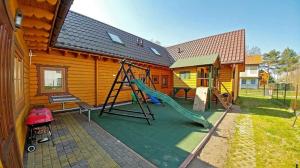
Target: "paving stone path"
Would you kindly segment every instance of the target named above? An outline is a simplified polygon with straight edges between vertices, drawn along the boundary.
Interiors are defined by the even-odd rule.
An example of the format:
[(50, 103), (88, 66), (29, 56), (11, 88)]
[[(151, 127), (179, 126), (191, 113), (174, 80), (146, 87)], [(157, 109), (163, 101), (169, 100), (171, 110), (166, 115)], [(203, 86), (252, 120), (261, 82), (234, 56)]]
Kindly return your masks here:
[[(78, 168), (82, 167), (84, 168), (89, 167), (102, 168), (126, 167), (130, 168), (141, 167), (154, 167), (151, 163), (144, 159), (105, 131), (94, 122), (88, 123), (86, 117), (77, 113), (64, 113), (54, 115), (55, 120), (52, 125), (52, 134), (55, 145), (53, 146), (51, 142), (39, 143), (37, 144), (37, 148), (35, 152), (29, 153), (25, 152), (24, 159), (24, 166), (30, 168), (53, 168), (66, 168), (73, 167)], [(40, 139), (41, 137), (36, 138)]]
[[(254, 136), (253, 129), (252, 120), (250, 116), (246, 114), (243, 115), (241, 119), (238, 123), (236, 127), (236, 133), (238, 138), (238, 142), (234, 142), (234, 145), (238, 145), (236, 146), (235, 146), (231, 156), (227, 156), (229, 157), (229, 165), (233, 167), (240, 167), (247, 168), (256, 167), (256, 154)], [(235, 139), (232, 140), (235, 141)]]

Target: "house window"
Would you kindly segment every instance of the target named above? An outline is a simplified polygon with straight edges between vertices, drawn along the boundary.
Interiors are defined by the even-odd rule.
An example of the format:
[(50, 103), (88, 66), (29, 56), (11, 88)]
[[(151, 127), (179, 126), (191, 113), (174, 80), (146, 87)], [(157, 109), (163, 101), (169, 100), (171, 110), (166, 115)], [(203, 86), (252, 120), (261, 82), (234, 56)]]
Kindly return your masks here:
[(152, 52), (156, 54), (156, 55), (160, 55), (160, 54), (156, 49), (151, 47), (150, 50), (151, 48)]
[(190, 79), (190, 72), (188, 71), (181, 71), (183, 72), (179, 72), (179, 75), (180, 79), (186, 80), (184, 79)]
[(256, 84), (256, 80), (255, 79), (251, 79), (251, 83), (252, 85)]
[(242, 79), (242, 84), (245, 85), (246, 83), (246, 79)]
[(167, 88), (168, 86), (168, 76), (166, 75), (162, 75), (161, 78), (161, 87), (163, 88)]
[(41, 94), (54, 93), (63, 93), (67, 92), (66, 79), (66, 68), (60, 67), (40, 67), (40, 82), (39, 80), (40, 88), (40, 92)]
[(144, 74), (139, 74), (139, 79), (143, 81), (144, 83), (146, 79)]
[(108, 34), (112, 41), (120, 44), (125, 44), (123, 42), (120, 38), (120, 37), (114, 34), (108, 32)]
[(152, 79), (154, 84), (159, 84), (159, 76), (157, 75), (152, 75)]
[(24, 106), (24, 75), (23, 71), (24, 67), (23, 64), (23, 60), (18, 57), (15, 57), (14, 60), (14, 84), (15, 98), (15, 102), (16, 112), (15, 116), (18, 116), (19, 113)]

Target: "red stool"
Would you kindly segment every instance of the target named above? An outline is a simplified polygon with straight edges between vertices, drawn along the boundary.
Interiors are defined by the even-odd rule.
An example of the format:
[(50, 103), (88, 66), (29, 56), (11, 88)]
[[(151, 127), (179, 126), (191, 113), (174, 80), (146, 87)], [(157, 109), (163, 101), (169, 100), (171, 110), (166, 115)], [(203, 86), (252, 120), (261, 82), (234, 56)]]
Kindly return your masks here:
[(29, 135), (27, 139), (27, 144), (26, 148), (28, 152), (32, 152), (35, 151), (36, 147), (36, 135), (38, 135), (38, 129), (41, 130), (41, 128), (48, 128), (47, 133), (47, 138), (41, 139), (37, 141), (40, 143), (45, 142), (51, 140), (54, 147), (54, 143), (52, 140), (51, 126), (51, 122), (54, 120), (51, 111), (47, 108), (35, 108), (31, 110), (26, 120), (26, 125), (28, 126), (29, 130)]

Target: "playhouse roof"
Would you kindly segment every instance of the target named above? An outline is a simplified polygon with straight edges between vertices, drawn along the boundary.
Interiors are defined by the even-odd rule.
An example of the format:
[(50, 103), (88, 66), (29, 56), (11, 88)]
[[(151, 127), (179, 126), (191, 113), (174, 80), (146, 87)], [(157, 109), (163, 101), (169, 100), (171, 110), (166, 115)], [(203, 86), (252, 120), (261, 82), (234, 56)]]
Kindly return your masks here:
[(170, 66), (174, 61), (173, 59), (165, 48), (142, 38), (121, 30), (101, 22), (75, 12), (71, 11), (70, 10), (65, 20), (60, 33), (54, 46), (58, 48), (63, 48), (86, 52), (98, 54), (102, 54), (107, 55), (114, 57), (126, 58), (144, 62), (149, 63), (166, 66)]
[(187, 58), (195, 56), (203, 55), (207, 55), (217, 53), (220, 55), (221, 62), (222, 64), (239, 63), (244, 63), (245, 53), (245, 29), (240, 29), (242, 30), (238, 30), (221, 34), (216, 35), (203, 38), (183, 43), (168, 47), (167, 48), (172, 57), (176, 60), (183, 58)]
[(196, 66), (211, 65), (215, 64), (220, 55), (217, 54), (210, 54), (212, 55), (196, 56), (188, 58), (183, 58), (179, 59), (174, 63), (169, 67), (171, 68), (178, 68), (187, 67)]

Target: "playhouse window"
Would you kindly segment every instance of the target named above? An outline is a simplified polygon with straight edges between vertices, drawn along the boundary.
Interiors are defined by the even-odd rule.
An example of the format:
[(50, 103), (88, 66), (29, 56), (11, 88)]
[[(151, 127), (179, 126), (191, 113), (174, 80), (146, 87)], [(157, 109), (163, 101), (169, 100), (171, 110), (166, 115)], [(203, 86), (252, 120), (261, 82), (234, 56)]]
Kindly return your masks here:
[(251, 83), (252, 85), (256, 84), (256, 80), (255, 79), (251, 79)]
[(151, 48), (152, 52), (156, 54), (156, 55), (160, 55), (160, 54), (156, 49), (151, 47), (150, 50)]
[(121, 41), (120, 37), (114, 34), (110, 33), (108, 33), (108, 34), (113, 42), (119, 43), (120, 44), (124, 44), (122, 40)]
[(41, 67), (40, 70), (40, 85), (41, 85), (40, 89), (40, 93), (61, 93), (66, 92), (66, 72), (65, 68), (49, 67)]
[(190, 71), (183, 71), (178, 74), (180, 74), (180, 78), (183, 79), (190, 79)]
[(167, 88), (168, 86), (168, 76), (166, 75), (162, 75), (161, 78), (162, 82), (161, 83), (161, 87), (163, 88)]
[(152, 79), (154, 84), (159, 84), (159, 76), (157, 75), (152, 75)]
[(242, 84), (245, 85), (246, 83), (246, 79), (242, 79)]

